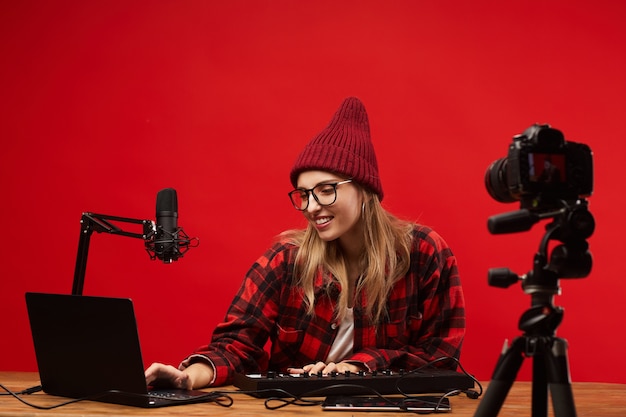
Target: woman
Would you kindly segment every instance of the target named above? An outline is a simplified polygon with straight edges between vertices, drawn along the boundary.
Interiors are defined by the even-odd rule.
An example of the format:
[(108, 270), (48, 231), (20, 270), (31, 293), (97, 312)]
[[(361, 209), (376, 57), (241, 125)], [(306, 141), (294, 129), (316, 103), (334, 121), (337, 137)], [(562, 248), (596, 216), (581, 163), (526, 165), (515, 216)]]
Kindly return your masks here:
[[(179, 368), (156, 363), (146, 370), (146, 383), (164, 382), (182, 388), (198, 388), (231, 383), (235, 373), (255, 373), (271, 370), (294, 373), (322, 373), (385, 369), (413, 369), (443, 356), (459, 357), (465, 330), (464, 301), (455, 257), (441, 237), (428, 227), (399, 220), (382, 207), (383, 194), (366, 111), (359, 99), (352, 97), (344, 101), (327, 127), (309, 142), (295, 162), (290, 177), (295, 189), (288, 194), (294, 206), (309, 221), (306, 230), (291, 230), (280, 235), (278, 240), (250, 269), (223, 322), (216, 327), (210, 344), (201, 347), (181, 363)], [(437, 366), (457, 367), (453, 361), (440, 361)], [(263, 348), (269, 339), (271, 344), (269, 353)]]

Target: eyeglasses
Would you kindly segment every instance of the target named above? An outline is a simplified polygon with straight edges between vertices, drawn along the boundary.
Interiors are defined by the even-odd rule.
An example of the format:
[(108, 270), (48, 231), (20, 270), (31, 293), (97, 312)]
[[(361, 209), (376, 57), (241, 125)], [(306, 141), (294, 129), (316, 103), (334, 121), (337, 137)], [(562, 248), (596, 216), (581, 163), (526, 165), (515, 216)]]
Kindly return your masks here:
[(299, 188), (292, 191), (288, 194), (295, 209), (301, 211), (307, 210), (309, 203), (309, 193), (311, 193), (316, 201), (321, 206), (327, 206), (331, 205), (336, 201), (337, 195), (337, 186), (352, 182), (352, 179), (346, 180), (334, 183), (326, 183), (320, 184), (310, 189), (305, 189)]

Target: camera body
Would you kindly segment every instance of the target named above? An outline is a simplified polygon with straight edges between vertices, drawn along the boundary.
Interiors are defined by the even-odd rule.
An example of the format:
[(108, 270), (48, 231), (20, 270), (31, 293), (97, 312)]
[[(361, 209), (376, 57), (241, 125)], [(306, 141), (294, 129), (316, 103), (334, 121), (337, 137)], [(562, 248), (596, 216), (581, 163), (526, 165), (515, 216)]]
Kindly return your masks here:
[(499, 202), (508, 202), (521, 201), (522, 208), (533, 210), (551, 209), (560, 205), (562, 201), (571, 201), (590, 196), (593, 191), (593, 162), (591, 149), (585, 144), (566, 141), (562, 132), (547, 125), (534, 124), (519, 135), (514, 136), (507, 157), (494, 161), (486, 171), (485, 182), (489, 194)]

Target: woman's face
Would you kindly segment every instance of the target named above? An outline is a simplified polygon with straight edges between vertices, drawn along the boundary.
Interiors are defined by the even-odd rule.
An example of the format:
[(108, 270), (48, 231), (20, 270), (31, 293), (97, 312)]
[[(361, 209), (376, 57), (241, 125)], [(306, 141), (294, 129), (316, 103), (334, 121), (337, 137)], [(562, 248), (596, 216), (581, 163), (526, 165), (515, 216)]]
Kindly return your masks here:
[[(362, 211), (362, 194), (354, 182), (348, 182), (336, 186), (336, 201), (330, 205), (321, 206), (309, 191), (308, 196), (308, 206), (302, 213), (317, 231), (322, 240), (327, 241), (340, 240), (342, 244), (348, 244), (359, 241), (361, 235), (359, 222)], [(309, 190), (322, 184), (333, 184), (347, 180), (346, 178), (324, 171), (304, 171), (298, 176), (297, 188)]]

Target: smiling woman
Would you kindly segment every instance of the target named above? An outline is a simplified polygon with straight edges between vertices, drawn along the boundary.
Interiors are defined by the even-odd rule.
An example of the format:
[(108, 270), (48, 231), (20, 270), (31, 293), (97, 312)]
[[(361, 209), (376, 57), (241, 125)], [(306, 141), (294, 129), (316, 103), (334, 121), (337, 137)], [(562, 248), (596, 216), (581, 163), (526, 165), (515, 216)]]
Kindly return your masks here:
[[(308, 221), (307, 229), (285, 231), (275, 244), (250, 269), (223, 322), (214, 331), (211, 343), (199, 348), (182, 362), (179, 369), (156, 362), (146, 370), (147, 383), (164, 382), (186, 388), (231, 383), (235, 373), (254, 373), (271, 371), (299, 373), (357, 372), (361, 370), (397, 369), (411, 370), (443, 357), (451, 357), (449, 361), (437, 361), (437, 365), (455, 369), (465, 331), (464, 301), (455, 257), (442, 238), (430, 228), (398, 219), (381, 206), (383, 193), (366, 110), (359, 98), (348, 97), (341, 105), (328, 126), (310, 141), (297, 158), (290, 175), (294, 189), (289, 195), (294, 206)], [(268, 339), (272, 342), (269, 353), (262, 348)]]

